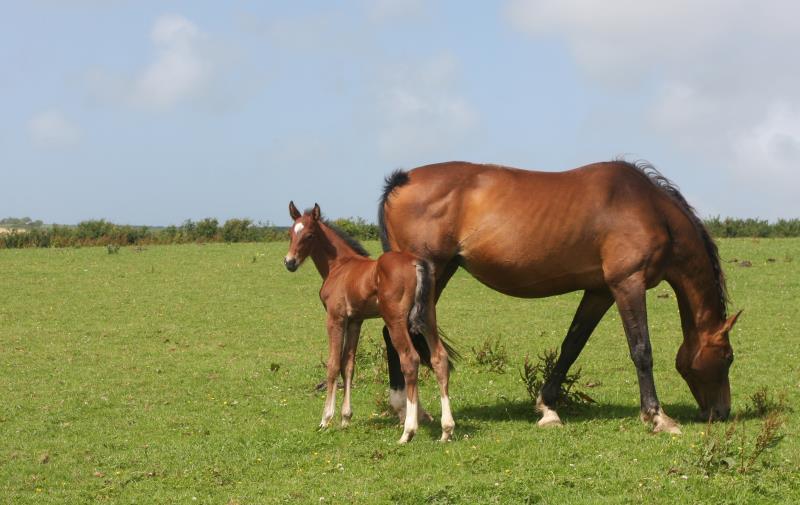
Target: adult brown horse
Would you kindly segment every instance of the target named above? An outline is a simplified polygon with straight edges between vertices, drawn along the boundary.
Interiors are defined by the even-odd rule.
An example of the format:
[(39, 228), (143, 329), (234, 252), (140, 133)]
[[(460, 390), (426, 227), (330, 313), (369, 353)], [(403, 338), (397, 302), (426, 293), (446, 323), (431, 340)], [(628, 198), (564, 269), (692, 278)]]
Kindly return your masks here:
[[(536, 405), (543, 415), (538, 425), (561, 424), (554, 407), (561, 383), (597, 324), (615, 301), (618, 307), (639, 382), (641, 419), (654, 424), (654, 431), (680, 432), (678, 424), (664, 413), (657, 396), (652, 372), (653, 360), (647, 322), (645, 291), (666, 279), (677, 295), (684, 339), (676, 358), (676, 365), (699, 405), (702, 418), (727, 419), (731, 405), (728, 372), (734, 356), (728, 335), (739, 314), (726, 318), (727, 292), (716, 245), (695, 212), (673, 184), (647, 163), (610, 162), (593, 164), (563, 172), (535, 172), (493, 165), (452, 162), (423, 166), (407, 172), (397, 170), (387, 178), (378, 213), (384, 250), (407, 251), (430, 261), (434, 268), (437, 298), (460, 265), (482, 283), (505, 294), (533, 299), (580, 290), (585, 293), (563, 342), (553, 377), (543, 388)], [(390, 355), (390, 372), (397, 369), (396, 358)], [(391, 387), (403, 387), (396, 378)]]

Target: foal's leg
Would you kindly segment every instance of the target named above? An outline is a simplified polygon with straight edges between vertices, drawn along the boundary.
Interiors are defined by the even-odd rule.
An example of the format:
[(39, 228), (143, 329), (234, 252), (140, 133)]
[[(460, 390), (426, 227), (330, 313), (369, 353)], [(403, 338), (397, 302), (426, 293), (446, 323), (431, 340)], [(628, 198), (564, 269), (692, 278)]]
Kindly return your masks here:
[(401, 369), (405, 380), (406, 402), (404, 431), (398, 443), (403, 444), (411, 440), (418, 429), (418, 388), (417, 384), (420, 359), (411, 342), (405, 317), (401, 317), (389, 324), (389, 331), (395, 348), (398, 352)]
[(343, 377), (344, 385), (344, 397), (342, 407), (342, 427), (347, 427), (352, 416), (351, 397), (351, 391), (354, 372), (355, 358), (362, 322), (359, 320), (350, 320), (347, 325), (346, 335), (343, 355), (344, 365), (341, 372)]
[(665, 414), (657, 397), (652, 370), (653, 364), (652, 351), (648, 331), (645, 294), (646, 288), (643, 273), (637, 273), (611, 285), (611, 290), (616, 301), (623, 324), (628, 342), (631, 357), (636, 367), (640, 391), (640, 397), (641, 419), (645, 422), (652, 422), (654, 426), (654, 432), (682, 433), (676, 422)]
[(542, 389), (537, 400), (537, 408), (543, 416), (537, 423), (539, 427), (550, 426), (561, 426), (561, 420), (554, 409), (560, 392), (562, 383), (569, 369), (581, 352), (591, 334), (614, 300), (610, 292), (606, 291), (586, 291), (581, 301), (565, 338), (553, 373)]
[[(399, 356), (392, 344), (388, 328), (383, 326), (383, 336), (386, 343), (390, 390), (389, 404), (398, 415), (401, 420), (405, 418), (405, 401), (406, 395), (404, 377), (401, 369)], [(438, 300), (447, 284), (459, 267), (458, 258), (453, 258), (447, 263), (434, 263), (435, 293), (435, 300)], [(418, 403), (419, 421), (432, 421), (432, 416)]]
[(329, 339), (329, 354), (327, 364), (327, 391), (324, 409), (322, 419), (319, 426), (321, 428), (327, 428), (335, 412), (336, 381), (340, 371), (342, 355), (342, 348), (344, 335), (345, 323), (341, 318), (329, 315), (327, 322), (327, 328)]
[(430, 336), (428, 342), (431, 349), (431, 365), (436, 375), (440, 391), (441, 407), (441, 421), (442, 433), (440, 441), (449, 441), (454, 431), (455, 424), (450, 407), (449, 394), (449, 367), (448, 354), (437, 332), (434, 318), (432, 326), (429, 329)]
[[(400, 365), (400, 357), (392, 342), (389, 329), (385, 325), (383, 328), (383, 335), (386, 346), (390, 384), (390, 390), (389, 403), (401, 422), (405, 420), (406, 416), (406, 400), (407, 394), (403, 372)], [(417, 404), (418, 421), (423, 422), (429, 422), (433, 420), (432, 416), (426, 411), (419, 401)]]

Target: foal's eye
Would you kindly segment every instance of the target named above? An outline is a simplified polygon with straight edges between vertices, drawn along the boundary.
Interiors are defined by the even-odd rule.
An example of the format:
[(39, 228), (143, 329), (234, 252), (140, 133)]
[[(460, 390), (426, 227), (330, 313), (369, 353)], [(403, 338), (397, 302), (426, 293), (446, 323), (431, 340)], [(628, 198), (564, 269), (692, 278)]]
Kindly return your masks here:
[(309, 233), (303, 236), (302, 240), (308, 240), (312, 238), (313, 236), (313, 234), (311, 233)]

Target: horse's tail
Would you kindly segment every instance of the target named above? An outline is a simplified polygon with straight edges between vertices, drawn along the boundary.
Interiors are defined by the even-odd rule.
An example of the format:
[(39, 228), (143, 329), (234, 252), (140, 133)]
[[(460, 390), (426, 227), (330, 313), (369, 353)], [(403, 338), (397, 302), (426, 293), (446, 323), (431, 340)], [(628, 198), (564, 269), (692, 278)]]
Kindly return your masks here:
[(396, 188), (403, 186), (409, 182), (408, 172), (398, 168), (385, 178), (383, 191), (379, 202), (378, 215), (378, 222), (380, 233), (380, 239), (384, 253), (390, 250), (388, 233), (385, 224), (385, 208), (388, 203), (389, 198)]
[(453, 361), (460, 358), (460, 354), (446, 339), (439, 328), (430, 328), (429, 313), (429, 304), (435, 303), (431, 297), (433, 280), (431, 265), (426, 260), (420, 259), (415, 262), (416, 270), (416, 282), (414, 302), (408, 316), (409, 326), (409, 332), (412, 338), (412, 342), (419, 355), (422, 362), (429, 366), (431, 365), (431, 353), (426, 337), (430, 331), (437, 331), (444, 347), (448, 354), (448, 364), (451, 370), (455, 369)]

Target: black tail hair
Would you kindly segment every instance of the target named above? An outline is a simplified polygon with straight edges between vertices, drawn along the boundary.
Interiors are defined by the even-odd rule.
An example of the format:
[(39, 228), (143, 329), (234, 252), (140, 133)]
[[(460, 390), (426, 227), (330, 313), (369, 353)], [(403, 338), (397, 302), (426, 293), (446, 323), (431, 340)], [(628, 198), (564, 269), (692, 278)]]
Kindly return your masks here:
[(409, 182), (409, 177), (408, 172), (398, 168), (385, 178), (383, 191), (379, 202), (378, 215), (378, 222), (380, 233), (380, 239), (384, 253), (390, 250), (389, 239), (385, 224), (385, 216), (384, 218), (385, 207), (388, 203), (388, 199), (396, 188), (403, 186)]

